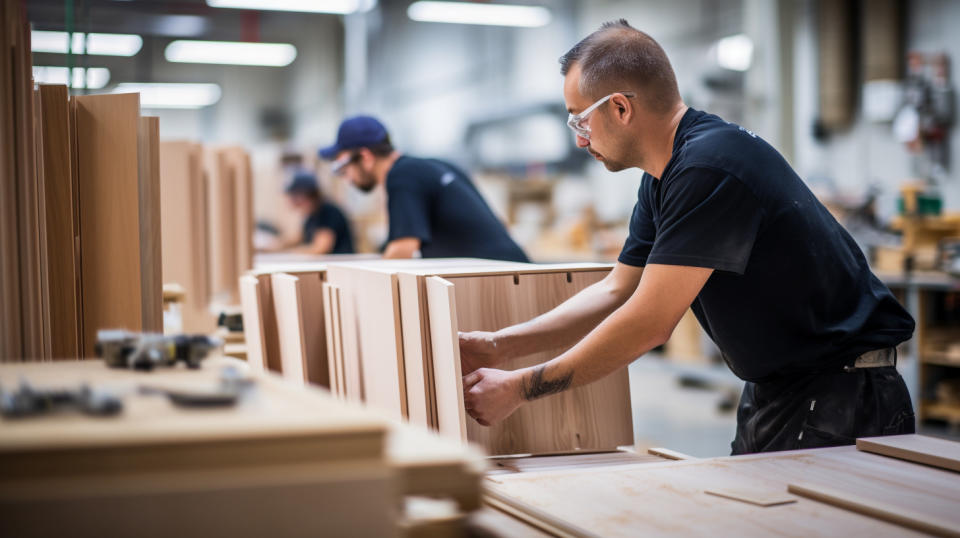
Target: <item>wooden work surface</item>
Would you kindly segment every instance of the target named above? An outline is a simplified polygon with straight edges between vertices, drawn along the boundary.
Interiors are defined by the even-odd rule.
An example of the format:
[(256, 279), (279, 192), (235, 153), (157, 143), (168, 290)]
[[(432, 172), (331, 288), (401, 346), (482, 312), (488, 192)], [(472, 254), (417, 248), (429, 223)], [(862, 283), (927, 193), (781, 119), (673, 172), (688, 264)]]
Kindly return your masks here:
[(338, 401), (324, 392), (291, 386), (268, 374), (255, 375), (256, 387), (238, 406), (220, 409), (184, 409), (172, 405), (165, 396), (136, 394), (138, 384), (208, 390), (216, 384), (220, 369), (228, 365), (246, 371), (244, 362), (226, 358), (210, 358), (198, 372), (181, 367), (147, 373), (108, 368), (100, 361), (78, 361), (73, 363), (0, 365), (0, 383), (5, 391), (15, 388), (21, 376), (37, 388), (76, 387), (81, 381), (124, 398), (124, 410), (118, 417), (98, 418), (70, 412), (22, 420), (0, 420), (0, 478), (35, 478), (39, 475), (131, 472), (141, 466), (147, 469), (249, 465), (273, 461), (277, 458), (306, 462), (382, 457), (387, 422), (368, 412)]
[(766, 508), (704, 493), (713, 489), (733, 489), (782, 495), (791, 483), (819, 484), (855, 496), (913, 511), (933, 519), (960, 524), (960, 482), (958, 474), (859, 451), (850, 446), (845, 447), (661, 463), (489, 476), (486, 480), (487, 495), (496, 502), (533, 514), (547, 526), (561, 529), (563, 534), (613, 536), (662, 535), (704, 536), (892, 536), (908, 536), (917, 534), (906, 528), (798, 496), (794, 503)]

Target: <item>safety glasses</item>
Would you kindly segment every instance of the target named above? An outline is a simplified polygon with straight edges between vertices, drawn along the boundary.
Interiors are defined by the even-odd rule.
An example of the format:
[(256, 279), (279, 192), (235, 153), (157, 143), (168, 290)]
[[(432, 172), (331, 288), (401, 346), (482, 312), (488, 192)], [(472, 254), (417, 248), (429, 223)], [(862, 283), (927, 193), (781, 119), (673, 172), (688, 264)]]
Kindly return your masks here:
[(331, 167), (331, 171), (333, 174), (338, 176), (342, 175), (345, 169), (349, 164), (354, 163), (359, 161), (361, 157), (360, 153), (352, 153), (352, 154), (332, 163)]
[(614, 92), (602, 98), (594, 103), (579, 114), (569, 114), (567, 122), (568, 126), (576, 135), (590, 141), (590, 127), (583, 123), (596, 109), (612, 97), (618, 93), (629, 98), (635, 97), (636, 94), (632, 92)]

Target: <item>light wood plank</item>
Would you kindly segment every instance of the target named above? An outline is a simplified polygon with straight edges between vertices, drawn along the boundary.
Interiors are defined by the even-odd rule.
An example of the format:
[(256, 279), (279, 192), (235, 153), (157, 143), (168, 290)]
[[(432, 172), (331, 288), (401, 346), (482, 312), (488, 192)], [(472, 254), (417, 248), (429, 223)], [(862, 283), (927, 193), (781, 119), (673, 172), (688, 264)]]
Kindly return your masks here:
[(464, 409), (463, 390), (459, 348), (457, 303), (453, 284), (441, 277), (428, 277), (426, 281), (426, 287), (434, 371), (436, 381), (435, 390), (437, 406), (437, 425), (440, 433), (463, 441), (467, 441), (467, 420)]
[(159, 333), (163, 331), (162, 278), (162, 257), (159, 135), (159, 117), (140, 117), (138, 127), (138, 154), (140, 258), (142, 301), (142, 321), (141, 326), (143, 331)]
[(77, 194), (74, 188), (72, 165), (72, 141), (68, 91), (65, 85), (39, 85), (42, 114), (42, 162), (44, 187), (47, 257), (50, 309), (50, 331), (57, 336), (51, 340), (51, 354), (54, 359), (80, 356), (79, 337), (79, 304), (76, 287), (78, 272), (74, 250), (75, 243), (78, 233), (74, 226), (76, 198)]
[(140, 256), (140, 233), (137, 142), (138, 138), (139, 94), (77, 96), (76, 139), (78, 169), (83, 327), (83, 352), (85, 357), (93, 357), (97, 331), (101, 329), (120, 328), (136, 331), (142, 330), (143, 295)]
[(211, 298), (213, 302), (219, 305), (230, 305), (236, 301), (236, 288), (238, 283), (239, 271), (237, 265), (236, 200), (236, 192), (234, 183), (231, 179), (224, 154), (213, 148), (204, 148), (204, 167), (208, 197), (208, 209)]
[(960, 537), (960, 524), (931, 517), (930, 515), (905, 508), (897, 504), (888, 504), (876, 501), (867, 492), (857, 493), (842, 491), (818, 484), (800, 483), (788, 485), (788, 491), (795, 494), (867, 516), (886, 521), (912, 529), (938, 536), (953, 537)]
[(245, 275), (239, 279), (240, 295), (244, 329), (247, 348), (247, 361), (254, 370), (261, 371), (267, 368), (264, 346), (264, 326), (261, 308), (260, 293), (260, 282), (257, 277), (250, 275)]
[(280, 273), (271, 275), (271, 283), (278, 333), (283, 376), (287, 379), (301, 384), (306, 381), (305, 364), (304, 337), (299, 312), (299, 278), (293, 275)]
[(425, 427), (436, 427), (436, 404), (434, 396), (432, 372), (432, 354), (427, 352), (430, 346), (430, 334), (427, 310), (427, 300), (423, 279), (415, 275), (407, 273), (397, 274), (400, 305), (404, 366), (406, 386), (408, 417), (411, 423)]
[(5, 74), (0, 79), (0, 255), (0, 324), (0, 361), (20, 361), (23, 357), (21, 308), (20, 267), (18, 259), (18, 225), (16, 163), (15, 149), (17, 136), (13, 95), (16, 82), (8, 74), (12, 73), (11, 56), (15, 26), (20, 19), (20, 5), (14, 2), (0, 2), (0, 44), (4, 53), (0, 55), (0, 73)]
[(960, 443), (927, 436), (911, 434), (909, 435), (902, 435), (857, 439), (856, 446), (860, 450), (950, 470), (960, 472)]
[[(468, 418), (466, 426), (468, 438), (484, 447), (490, 454), (544, 453), (582, 449), (612, 449), (633, 443), (633, 435), (628, 375), (625, 367), (596, 382), (523, 404), (508, 418), (487, 428)], [(458, 326), (461, 331), (485, 330), (492, 331), (529, 320), (555, 307), (587, 286), (600, 280), (607, 274), (606, 270), (585, 272), (521, 273), (517, 275), (490, 275), (447, 278), (455, 288)], [(513, 370), (540, 364), (555, 357), (561, 350), (546, 349), (539, 353), (507, 361), (499, 368)], [(438, 390), (446, 378), (435, 371)], [(436, 371), (438, 358), (434, 355), (434, 367)], [(452, 345), (459, 347), (456, 338)]]

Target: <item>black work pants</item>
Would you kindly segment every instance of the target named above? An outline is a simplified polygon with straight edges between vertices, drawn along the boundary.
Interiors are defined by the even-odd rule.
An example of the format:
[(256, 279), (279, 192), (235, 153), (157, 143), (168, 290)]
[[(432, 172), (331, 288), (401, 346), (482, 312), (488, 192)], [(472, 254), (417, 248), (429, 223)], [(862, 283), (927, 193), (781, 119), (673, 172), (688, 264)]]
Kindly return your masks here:
[(835, 446), (855, 444), (855, 438), (888, 435), (915, 433), (915, 418), (909, 394), (903, 379), (894, 366), (843, 371), (787, 375), (777, 379), (760, 383), (746, 382), (740, 401), (736, 436), (732, 444), (732, 455)]

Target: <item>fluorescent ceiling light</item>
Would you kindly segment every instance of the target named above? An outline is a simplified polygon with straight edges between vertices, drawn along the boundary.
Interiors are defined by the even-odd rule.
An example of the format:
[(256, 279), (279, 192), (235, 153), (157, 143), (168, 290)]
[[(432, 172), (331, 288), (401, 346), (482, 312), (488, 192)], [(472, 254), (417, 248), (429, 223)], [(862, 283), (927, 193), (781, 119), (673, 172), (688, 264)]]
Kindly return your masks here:
[(169, 62), (265, 66), (288, 66), (296, 57), (297, 51), (294, 45), (283, 43), (224, 42), (212, 41), (177, 40), (169, 44), (165, 50), (165, 57)]
[[(114, 56), (134, 56), (141, 50), (143, 42), (139, 35), (128, 34), (72, 33), (72, 53), (77, 54), (103, 55)], [(33, 52), (40, 52), (66, 54), (68, 50), (68, 36), (67, 32), (43, 31), (31, 31), (31, 47)]]
[(317, 13), (348, 14), (360, 11), (366, 11), (373, 8), (376, 4), (376, 0), (206, 0), (209, 7), (224, 8), (300, 12)]
[(435, 1), (417, 1), (410, 5), (407, 11), (409, 17), (414, 21), (525, 27), (538, 27), (547, 25), (551, 19), (551, 13), (546, 7), (532, 6)]
[[(35, 82), (43, 84), (61, 84), (76, 88), (100, 89), (106, 86), (110, 79), (110, 73), (109, 69), (101, 67), (84, 68), (78, 67), (73, 67), (73, 73), (72, 80), (68, 83), (68, 67), (44, 66), (33, 66), (33, 77)], [(84, 86), (84, 72), (86, 72), (86, 83)]]
[(749, 37), (743, 34), (738, 34), (721, 39), (717, 44), (717, 61), (719, 66), (726, 69), (740, 71), (744, 71), (748, 70), (752, 62), (753, 42)]
[(219, 101), (221, 96), (221, 89), (218, 84), (208, 83), (121, 83), (110, 93), (140, 93), (140, 104), (142, 108), (163, 108), (194, 109), (212, 105)]

